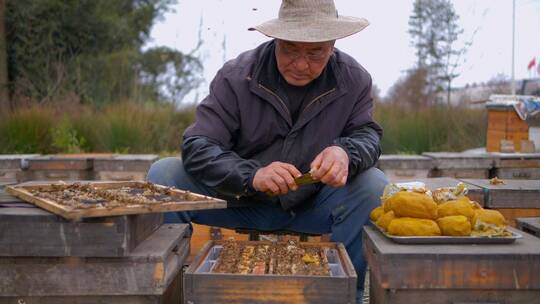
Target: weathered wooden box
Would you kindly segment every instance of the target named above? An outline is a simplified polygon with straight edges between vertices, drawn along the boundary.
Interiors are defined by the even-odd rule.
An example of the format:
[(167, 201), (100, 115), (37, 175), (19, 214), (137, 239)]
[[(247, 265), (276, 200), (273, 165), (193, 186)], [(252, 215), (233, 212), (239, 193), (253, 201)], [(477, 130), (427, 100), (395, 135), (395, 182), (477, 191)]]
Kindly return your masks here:
[(474, 185), (484, 189), (485, 197), (485, 207), (491, 209), (496, 209), (504, 215), (510, 225), (516, 227), (515, 218), (524, 217), (540, 216), (540, 180), (520, 180), (504, 179), (505, 184), (491, 185), (489, 180), (481, 179), (463, 179), (466, 183)]
[(421, 155), (432, 158), (434, 166), (430, 173), (429, 177), (443, 177), (466, 178), (489, 178), (489, 170), (493, 168), (496, 157), (489, 154), (463, 153), (431, 152), (428, 153), (424, 153)]
[[(181, 299), (178, 295), (179, 274), (189, 252), (188, 225), (180, 224), (168, 224), (161, 227), (126, 257), (108, 258), (87, 258), (67, 257), (59, 258), (0, 257), (0, 303), (69, 303), (140, 303), (151, 304), (164, 303), (179, 303)], [(172, 292), (177, 294), (176, 298), (170, 299)]]
[(157, 161), (159, 156), (152, 154), (144, 154), (140, 155), (114, 155), (108, 158), (99, 158), (94, 160), (93, 168), (95, 180), (110, 180), (114, 181), (129, 180), (144, 180), (149, 169), (153, 162)]
[(512, 153), (510, 154), (500, 154), (498, 159), (495, 165), (496, 169), (495, 175), (502, 179), (540, 179), (540, 153)]
[(540, 217), (530, 217), (526, 218), (517, 218), (516, 220), (517, 228), (523, 231), (533, 235), (540, 238)]
[(85, 219), (79, 222), (71, 222), (39, 208), (32, 207), (28, 208), (21, 204), (10, 207), (6, 204), (0, 210), (0, 256), (24, 256), (33, 257), (37, 256), (58, 257), (72, 256), (83, 257), (120, 257), (128, 255), (143, 241), (163, 224), (163, 214), (148, 214)]
[(363, 248), (370, 270), (370, 304), (421, 303), (439, 304), (458, 303), (537, 303), (540, 298), (540, 239), (524, 233), (522, 238), (510, 244), (466, 244), (440, 245), (428, 244), (424, 245), (396, 244), (371, 227), (366, 226), (363, 231), (364, 241)]
[(66, 181), (71, 180), (88, 180), (92, 179), (92, 160), (84, 155), (40, 155), (28, 159), (24, 167), (24, 171), (18, 177), (18, 181), (47, 180), (62, 180)]
[(512, 106), (504, 107), (506, 106), (488, 107), (488, 118), (487, 137), (486, 150), (489, 152), (499, 152), (501, 147), (501, 140), (510, 140), (514, 142), (515, 151), (521, 151), (521, 140), (527, 140), (529, 127), (527, 123), (519, 118), (518, 114), (514, 110)]
[(376, 166), (383, 171), (389, 180), (393, 182), (407, 180), (422, 178), (427, 178), (433, 166), (431, 158), (419, 155), (381, 155)]
[[(335, 253), (334, 259), (329, 258), (329, 265), (334, 269), (331, 276), (281, 275), (270, 275), (214, 273), (211, 270), (217, 256), (216, 249), (225, 242), (222, 241), (209, 241), (200, 252), (185, 273), (183, 285), (184, 303), (190, 304), (207, 303), (312, 303), (355, 303), (357, 277), (355, 271), (343, 245), (339, 243), (303, 243), (304, 246), (314, 246), (328, 248)], [(264, 242), (241, 241), (242, 244), (260, 244)]]
[(4, 154), (0, 156), (0, 183), (16, 183), (21, 176), (24, 172), (21, 170), (25, 169), (28, 163), (27, 159), (39, 156), (36, 154)]

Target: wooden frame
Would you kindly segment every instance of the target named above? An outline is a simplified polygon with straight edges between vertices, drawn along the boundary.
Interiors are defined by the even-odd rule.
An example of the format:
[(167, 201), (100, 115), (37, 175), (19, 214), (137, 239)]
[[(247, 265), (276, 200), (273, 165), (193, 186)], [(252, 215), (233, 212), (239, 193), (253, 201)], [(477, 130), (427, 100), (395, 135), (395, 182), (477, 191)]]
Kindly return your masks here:
[[(341, 243), (331, 243), (327, 242), (315, 243), (302, 243), (302, 246), (312, 246), (336, 249), (345, 275), (337, 277), (327, 276), (285, 275), (271, 275), (204, 273), (196, 271), (205, 260), (213, 246), (223, 244), (225, 241), (209, 241), (199, 253), (184, 274), (183, 287), (184, 303), (282, 303), (349, 303), (353, 304), (356, 300), (356, 289), (357, 275), (344, 247)], [(237, 241), (241, 244), (262, 244), (271, 242)]]
[[(39, 183), (34, 182), (32, 183), (5, 187), (7, 192), (23, 200), (70, 220), (79, 220), (82, 218), (112, 216), (164, 212), (173, 212), (193, 210), (227, 208), (226, 201), (182, 190), (174, 189), (173, 191), (178, 194), (187, 196), (188, 200), (180, 201), (157, 203), (150, 205), (133, 205), (117, 207), (102, 207), (83, 209), (72, 208), (51, 200), (38, 197), (33, 194), (28, 190), (51, 187), (54, 183), (49, 182)], [(79, 182), (89, 184), (100, 189), (112, 189), (133, 186), (140, 186), (146, 183), (139, 181), (127, 181), (123, 182)], [(167, 188), (165, 186), (155, 185), (160, 188)], [(72, 184), (75, 182), (65, 183)]]

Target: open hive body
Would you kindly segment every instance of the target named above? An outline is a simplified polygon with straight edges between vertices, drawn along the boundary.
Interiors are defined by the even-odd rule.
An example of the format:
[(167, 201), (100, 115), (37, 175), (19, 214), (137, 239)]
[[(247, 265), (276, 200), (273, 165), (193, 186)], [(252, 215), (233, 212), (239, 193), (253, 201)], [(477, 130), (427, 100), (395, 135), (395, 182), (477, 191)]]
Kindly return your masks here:
[(185, 303), (251, 303), (255, 302), (272, 303), (354, 303), (356, 296), (356, 274), (349, 258), (342, 244), (334, 243), (299, 244), (286, 242), (209, 241), (184, 274), (184, 287)]

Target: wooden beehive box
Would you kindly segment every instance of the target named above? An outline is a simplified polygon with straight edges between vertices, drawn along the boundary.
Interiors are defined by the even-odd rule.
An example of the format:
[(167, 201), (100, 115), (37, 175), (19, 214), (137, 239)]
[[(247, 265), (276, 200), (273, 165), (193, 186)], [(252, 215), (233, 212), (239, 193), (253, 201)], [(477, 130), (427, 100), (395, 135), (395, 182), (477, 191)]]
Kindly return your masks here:
[(363, 251), (370, 269), (370, 303), (375, 304), (427, 303), (434, 304), (461, 303), (537, 303), (540, 298), (540, 239), (524, 233), (522, 238), (510, 244), (426, 244), (422, 245), (400, 244), (391, 241), (374, 228), (365, 226), (363, 231), (364, 235)]
[(489, 152), (500, 152), (501, 144), (501, 140), (513, 140), (515, 152), (521, 151), (521, 140), (528, 140), (529, 136), (529, 127), (527, 123), (519, 118), (519, 117), (512, 107), (502, 108), (504, 107), (498, 107), (494, 108), (488, 108), (488, 118), (487, 137), (486, 150)]
[[(225, 243), (221, 241), (209, 241), (200, 252), (184, 274), (184, 303), (196, 304), (201, 303), (318, 303), (355, 303), (357, 277), (355, 271), (343, 245), (339, 243), (302, 243), (302, 246), (314, 246), (331, 249), (334, 254), (334, 258), (329, 258), (329, 264), (333, 270), (331, 276), (281, 275), (269, 275), (217, 273), (212, 272), (213, 263), (217, 257), (216, 250)], [(240, 241), (239, 243), (255, 245), (263, 242)]]
[(382, 170), (390, 181), (394, 182), (428, 177), (429, 173), (433, 166), (431, 158), (419, 155), (381, 155), (376, 166)]
[(55, 258), (49, 257), (0, 257), (0, 303), (48, 303), (60, 304), (85, 303), (103, 303), (120, 304), (126, 303), (149, 304), (176, 304), (180, 302), (180, 278), (181, 269), (189, 252), (188, 224), (168, 224), (161, 227), (126, 257), (92, 258), (68, 257)]
[(2, 154), (0, 157), (0, 183), (16, 183), (21, 177), (24, 173), (23, 169), (26, 169), (27, 164), (29, 159), (38, 156), (37, 154)]
[(107, 158), (96, 158), (94, 161), (93, 171), (94, 171), (94, 180), (110, 180), (114, 181), (127, 180), (144, 180), (149, 169), (153, 162), (157, 161), (159, 156), (152, 154), (140, 154), (138, 155), (113, 155)]
[(163, 214), (149, 214), (96, 218), (88, 219), (78, 222), (71, 222), (39, 208), (31, 206), (27, 207), (16, 201), (11, 207), (5, 202), (0, 210), (0, 256), (19, 256), (34, 257), (38, 256), (59, 257), (71, 256), (84, 257), (120, 257), (129, 255), (136, 247), (160, 227), (163, 221)]
[(71, 180), (88, 180), (92, 179), (92, 159), (83, 154), (81, 155), (67, 155), (42, 155), (29, 158), (26, 161), (23, 172), (18, 179), (20, 181), (45, 180), (62, 180), (66, 181)]
[(496, 158), (495, 156), (487, 154), (473, 153), (438, 152), (426, 152), (421, 154), (432, 159), (433, 167), (428, 177), (442, 177), (465, 178), (489, 178), (489, 170), (493, 168)]
[(503, 184), (492, 185), (489, 180), (481, 179), (464, 179), (466, 183), (477, 186), (484, 189), (485, 197), (485, 208), (495, 209), (501, 212), (507, 220), (509, 225), (516, 227), (515, 219), (521, 217), (536, 216), (540, 216), (540, 180), (527, 180), (505, 179)]
[(502, 179), (525, 179), (536, 180), (540, 179), (540, 153), (511, 153), (501, 154), (495, 165), (496, 169), (496, 176)]
[(528, 217), (524, 218), (517, 218), (516, 220), (517, 228), (523, 231), (533, 235), (540, 238), (540, 217)]

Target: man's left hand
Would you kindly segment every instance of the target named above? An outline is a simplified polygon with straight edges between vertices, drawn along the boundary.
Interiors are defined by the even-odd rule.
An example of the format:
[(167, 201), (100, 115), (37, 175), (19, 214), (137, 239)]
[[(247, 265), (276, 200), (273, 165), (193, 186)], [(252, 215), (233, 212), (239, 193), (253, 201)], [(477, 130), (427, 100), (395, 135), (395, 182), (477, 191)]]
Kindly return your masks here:
[(331, 146), (326, 148), (320, 153), (315, 158), (311, 164), (311, 174), (313, 178), (320, 181), (325, 184), (335, 187), (340, 187), (345, 185), (347, 181), (348, 173), (349, 159), (348, 155), (344, 149), (338, 146)]

